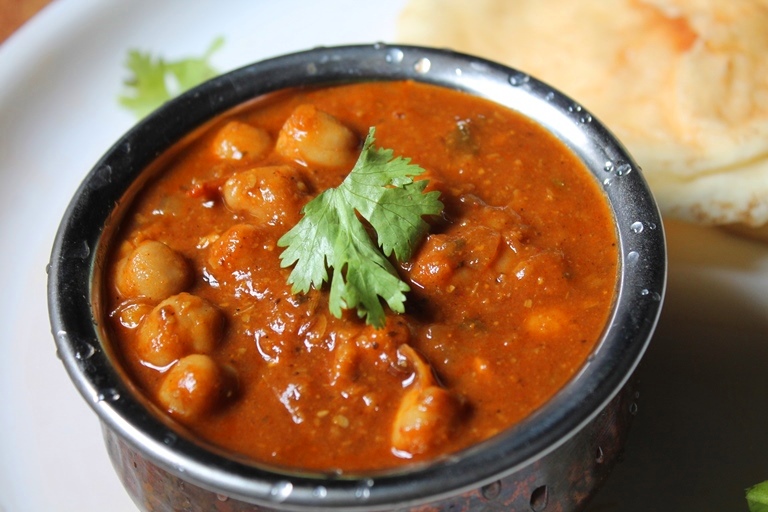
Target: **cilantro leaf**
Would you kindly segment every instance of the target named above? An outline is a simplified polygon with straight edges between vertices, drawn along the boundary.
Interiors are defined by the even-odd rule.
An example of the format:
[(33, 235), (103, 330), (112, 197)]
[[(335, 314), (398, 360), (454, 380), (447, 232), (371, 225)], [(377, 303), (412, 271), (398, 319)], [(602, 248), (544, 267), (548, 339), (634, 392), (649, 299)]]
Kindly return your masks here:
[(181, 59), (177, 61), (167, 61), (160, 57), (154, 57), (150, 54), (134, 50), (129, 51), (125, 65), (132, 75), (124, 82), (125, 92), (117, 98), (120, 105), (133, 112), (137, 118), (142, 118), (173, 97), (218, 74), (216, 70), (209, 64), (210, 56), (223, 45), (223, 38), (216, 38), (202, 57)]
[(768, 512), (768, 481), (765, 481), (747, 489), (746, 496), (750, 512)]
[[(402, 157), (394, 157), (392, 150), (374, 147), (375, 128), (371, 128), (363, 146), (360, 157), (350, 173), (338, 187), (326, 190), (307, 204), (303, 210), (303, 218), (277, 242), (286, 249), (280, 255), (282, 268), (295, 265), (288, 279), (295, 293), (305, 293), (312, 287), (319, 289), (325, 282), (330, 280), (329, 307), (333, 315), (340, 318), (342, 309), (356, 309), (358, 316), (377, 328), (384, 326), (385, 316), (381, 299), (395, 312), (402, 313), (409, 286), (401, 280), (388, 257), (393, 253), (398, 261), (405, 261), (410, 257), (418, 242), (429, 228), (422, 216), (441, 213), (443, 205), (438, 198), (440, 192), (423, 193), (427, 180), (413, 180), (425, 170)], [(358, 215), (367, 221), (377, 234), (377, 242), (373, 241)]]

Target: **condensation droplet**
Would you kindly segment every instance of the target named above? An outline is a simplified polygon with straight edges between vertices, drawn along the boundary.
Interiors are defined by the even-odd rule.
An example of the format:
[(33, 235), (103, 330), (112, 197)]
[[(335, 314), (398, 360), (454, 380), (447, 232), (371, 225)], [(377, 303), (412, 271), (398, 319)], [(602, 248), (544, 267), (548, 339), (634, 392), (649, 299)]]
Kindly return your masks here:
[(602, 183), (605, 187), (609, 186), (613, 183), (613, 179), (609, 177), (609, 178), (604, 179)]
[(323, 486), (318, 486), (313, 490), (312, 494), (314, 497), (321, 498), (325, 498), (327, 495), (327, 488)]
[(458, 76), (462, 76), (463, 74), (463, 70), (460, 68), (456, 68), (454, 71), (455, 75)]
[(178, 439), (177, 435), (171, 432), (165, 434), (163, 438), (163, 443), (167, 445), (168, 446), (174, 446), (178, 440)]
[(396, 64), (402, 62), (404, 57), (404, 54), (402, 50), (396, 48), (392, 48), (386, 51), (385, 57), (385, 61), (389, 63), (394, 63)]
[(578, 113), (582, 112), (583, 108), (581, 105), (575, 103), (570, 105), (569, 104), (568, 111), (574, 113)]
[(308, 63), (306, 66), (306, 71), (308, 75), (313, 75), (317, 74), (318, 68), (317, 70), (317, 65), (314, 63)]
[(646, 289), (642, 289), (640, 293), (642, 297), (649, 297), (653, 300), (655, 301), (659, 301), (661, 300), (661, 296), (658, 292), (654, 292), (650, 290)]
[(228, 501), (229, 497), (221, 494), (217, 494), (216, 496), (218, 501), (224, 502)]
[(48, 274), (50, 273), (51, 265), (50, 263), (49, 263), (45, 265), (45, 273)]
[(636, 415), (638, 412), (638, 405), (636, 402), (632, 402), (629, 407), (629, 411), (631, 415)]
[(513, 73), (509, 78), (509, 83), (513, 86), (522, 86), (530, 81), (530, 76), (526, 74), (521, 72)]
[(603, 168), (605, 172), (611, 172), (613, 171), (615, 167), (613, 162), (611, 161), (606, 161)]
[(545, 96), (545, 100), (550, 102), (554, 100), (555, 96), (554, 92), (550, 91)]
[(293, 490), (293, 486), (291, 482), (285, 481), (279, 481), (270, 489), (270, 494), (276, 501), (281, 502), (288, 498), (291, 494)]
[(484, 498), (488, 500), (494, 500), (500, 496), (501, 492), (501, 481), (496, 481), (481, 488), (481, 493)]
[(583, 112), (579, 117), (579, 121), (584, 124), (587, 124), (592, 122), (593, 118), (591, 114), (587, 112)]
[(627, 255), (627, 263), (632, 264), (636, 263), (639, 259), (639, 253), (635, 251), (630, 251)]
[(546, 509), (547, 505), (548, 497), (547, 485), (544, 485), (537, 488), (532, 492), (530, 500), (530, 505), (531, 509), (535, 512), (540, 512)]
[(361, 482), (355, 491), (355, 498), (365, 500), (370, 498), (371, 493), (371, 489), (375, 482), (371, 479), (366, 480)]
[(118, 390), (114, 388), (107, 388), (98, 393), (97, 398), (98, 401), (114, 402), (120, 399), (121, 396)]
[(643, 223), (639, 221), (637, 221), (632, 224), (631, 223), (630, 229), (635, 233), (641, 233), (644, 229)]
[(601, 464), (604, 462), (605, 458), (603, 450), (599, 445), (597, 448), (596, 455), (595, 459), (596, 463)]
[(623, 163), (616, 167), (615, 174), (618, 176), (623, 176), (630, 173), (632, 169), (631, 165), (627, 163)]
[(79, 360), (84, 361), (92, 357), (96, 352), (96, 348), (89, 344), (85, 343), (77, 349), (75, 353), (75, 357)]
[(431, 68), (431, 61), (427, 58), (420, 58), (414, 65), (414, 69), (417, 73), (421, 74), (425, 74), (429, 72)]
[(82, 241), (68, 248), (66, 252), (67, 257), (81, 259), (86, 260), (90, 255), (91, 251), (87, 241)]

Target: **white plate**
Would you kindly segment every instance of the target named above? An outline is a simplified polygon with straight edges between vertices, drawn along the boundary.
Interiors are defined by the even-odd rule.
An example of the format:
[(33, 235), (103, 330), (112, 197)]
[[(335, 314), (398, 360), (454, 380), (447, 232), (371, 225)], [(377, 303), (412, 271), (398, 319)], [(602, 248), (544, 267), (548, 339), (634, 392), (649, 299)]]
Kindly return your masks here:
[[(72, 386), (55, 353), (47, 319), (45, 267), (59, 218), (80, 180), (104, 151), (135, 121), (116, 104), (128, 48), (150, 50), (171, 59), (201, 54), (215, 37), (224, 36), (225, 44), (212, 61), (222, 72), (270, 56), (321, 45), (389, 41), (394, 39), (396, 16), (404, 1), (323, 0), (190, 2), (181, 0), (113, 2), (96, 0), (57, 0), (0, 47), (0, 224), (2, 287), (0, 312), (0, 512), (110, 512), (136, 511), (110, 467), (96, 418)], [(717, 231), (676, 224), (669, 226), (670, 276), (668, 300), (657, 335), (641, 370), (643, 395), (625, 459), (589, 509), (593, 511), (702, 510), (746, 510), (742, 489), (768, 477), (768, 413), (765, 396), (768, 386), (768, 248)]]

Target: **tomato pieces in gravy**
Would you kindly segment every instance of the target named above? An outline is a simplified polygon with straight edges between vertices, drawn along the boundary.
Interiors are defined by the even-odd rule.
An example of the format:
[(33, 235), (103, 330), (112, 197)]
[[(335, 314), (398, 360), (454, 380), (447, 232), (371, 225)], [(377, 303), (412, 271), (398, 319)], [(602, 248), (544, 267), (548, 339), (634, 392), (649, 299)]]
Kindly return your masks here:
[[(316, 470), (361, 471), (388, 468), (453, 452), (488, 438), (523, 419), (557, 392), (581, 367), (605, 326), (614, 296), (617, 268), (616, 235), (607, 200), (579, 159), (543, 128), (509, 109), (464, 93), (412, 82), (374, 82), (285, 91), (263, 97), (213, 123), (204, 133), (184, 143), (134, 198), (113, 240), (113, 251), (105, 266), (105, 305), (114, 349), (131, 378), (149, 399), (205, 441), (262, 462), (280, 466)], [(278, 239), (300, 219), (302, 206), (324, 189), (338, 185), (353, 167), (366, 134), (375, 126), (377, 144), (424, 167), (429, 190), (440, 190), (445, 209), (441, 217), (428, 219), (431, 229), (412, 258), (396, 267), (411, 288), (403, 315), (389, 313), (385, 327), (377, 330), (347, 311), (340, 320), (329, 313), (326, 289), (294, 296), (286, 280), (291, 269), (280, 268)]]

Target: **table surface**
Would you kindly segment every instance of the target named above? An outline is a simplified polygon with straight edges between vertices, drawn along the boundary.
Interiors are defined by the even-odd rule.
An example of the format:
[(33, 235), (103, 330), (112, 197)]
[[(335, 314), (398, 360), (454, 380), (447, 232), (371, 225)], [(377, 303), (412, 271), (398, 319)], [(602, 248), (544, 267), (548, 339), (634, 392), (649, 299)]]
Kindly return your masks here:
[(35, 14), (52, 0), (0, 0), (0, 43), (11, 36), (14, 31), (20, 27)]

